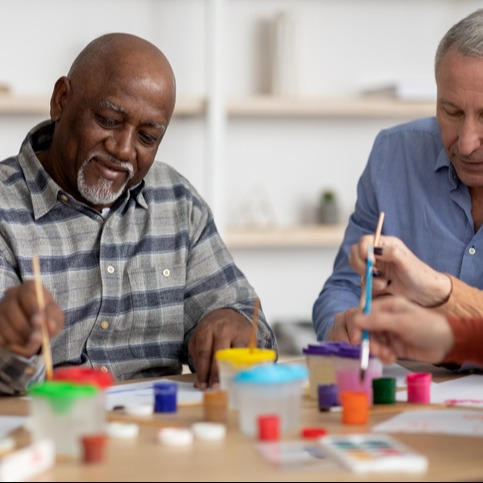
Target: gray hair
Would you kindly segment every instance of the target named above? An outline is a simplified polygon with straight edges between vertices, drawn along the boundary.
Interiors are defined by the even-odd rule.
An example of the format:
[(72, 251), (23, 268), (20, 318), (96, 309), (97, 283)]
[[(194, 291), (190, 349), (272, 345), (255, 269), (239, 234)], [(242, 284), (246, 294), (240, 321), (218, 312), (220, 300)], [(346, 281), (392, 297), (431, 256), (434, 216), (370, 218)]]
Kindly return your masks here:
[(474, 58), (483, 57), (483, 8), (477, 10), (461, 20), (450, 28), (441, 40), (436, 51), (434, 66), (436, 75), (443, 58), (450, 49), (454, 49), (460, 55)]

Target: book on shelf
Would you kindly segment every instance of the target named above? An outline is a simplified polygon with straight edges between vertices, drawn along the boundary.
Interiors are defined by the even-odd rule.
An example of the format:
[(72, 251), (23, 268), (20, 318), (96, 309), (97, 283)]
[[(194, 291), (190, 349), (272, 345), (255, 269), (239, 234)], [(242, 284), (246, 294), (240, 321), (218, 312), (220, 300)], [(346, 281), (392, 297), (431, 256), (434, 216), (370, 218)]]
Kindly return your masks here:
[(436, 85), (434, 80), (418, 80), (410, 79), (376, 84), (366, 86), (361, 91), (364, 96), (379, 97), (385, 97), (402, 100), (411, 101), (429, 101), (436, 100)]

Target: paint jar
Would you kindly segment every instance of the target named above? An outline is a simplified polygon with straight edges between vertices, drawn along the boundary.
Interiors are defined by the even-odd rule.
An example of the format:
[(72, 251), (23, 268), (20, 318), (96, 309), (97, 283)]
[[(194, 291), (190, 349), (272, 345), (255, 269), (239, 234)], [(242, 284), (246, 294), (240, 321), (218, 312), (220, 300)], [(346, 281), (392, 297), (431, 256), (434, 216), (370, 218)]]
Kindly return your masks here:
[(153, 384), (154, 398), (154, 412), (159, 413), (172, 413), (177, 411), (177, 391), (178, 387), (177, 383), (173, 382), (157, 382)]
[(317, 400), (318, 396), (318, 385), (325, 385), (334, 384), (336, 380), (334, 357), (337, 354), (340, 343), (336, 342), (321, 342), (317, 344), (310, 344), (302, 350), (306, 357), (306, 362), (309, 373), (309, 394), (310, 398)]
[(341, 393), (342, 413), (342, 420), (344, 424), (364, 425), (368, 423), (369, 409), (369, 398), (366, 391), (344, 391)]
[(236, 396), (233, 390), (232, 381), (234, 375), (243, 370), (256, 366), (266, 364), (273, 364), (276, 359), (276, 352), (270, 349), (256, 348), (231, 348), (215, 351), (215, 357), (218, 365), (220, 385), (221, 390), (227, 391), (229, 400), (229, 408), (236, 409), (237, 405)]
[(387, 377), (382, 377), (378, 378), (374, 378), (372, 381), (373, 393), (373, 404), (394, 404), (396, 401), (395, 395), (396, 391), (396, 379)]
[(107, 438), (106, 434), (102, 433), (100, 434), (96, 434), (83, 436), (81, 440), (83, 451), (82, 461), (89, 464), (94, 463), (100, 463), (104, 461), (105, 457), (105, 449), (107, 442)]
[(226, 391), (220, 390), (208, 389), (203, 392), (204, 420), (210, 422), (226, 423), (228, 414), (228, 395)]
[(57, 457), (67, 457), (79, 459), (82, 454), (81, 440), (83, 436), (102, 433), (104, 429), (103, 418), (99, 418), (99, 389), (92, 385), (85, 385), (62, 381), (46, 381), (29, 387), (28, 393), (30, 397), (30, 418), (29, 429), (34, 442), (48, 437), (54, 441)]
[(336, 384), (319, 384), (318, 389), (318, 406), (320, 411), (328, 411), (332, 408), (341, 406), (340, 404), (338, 392), (338, 388)]
[(372, 380), (382, 376), (383, 366), (382, 362), (377, 358), (370, 356), (369, 361), (368, 368), (365, 373), (365, 377), (361, 381), (360, 354), (360, 346), (355, 346), (348, 344), (344, 344), (339, 347), (337, 355), (334, 357), (336, 372), (336, 381), (340, 395), (344, 391), (362, 391), (367, 393), (370, 405), (373, 401), (372, 386)]
[(233, 387), (236, 393), (238, 404), (239, 427), (242, 433), (249, 435), (255, 435), (257, 431), (257, 421), (260, 416), (269, 414), (280, 417), (280, 430), (282, 434), (289, 430), (298, 428), (300, 417), (303, 386), (308, 374), (306, 367), (299, 364), (271, 364), (258, 366), (245, 371), (241, 371), (233, 377)]
[(261, 415), (257, 418), (258, 436), (258, 440), (266, 442), (269, 441), (271, 442), (280, 440), (280, 417), (277, 415), (272, 415), (269, 414), (265, 415)]
[(430, 389), (432, 378), (431, 373), (411, 373), (406, 375), (407, 391), (407, 401), (411, 403), (430, 403)]

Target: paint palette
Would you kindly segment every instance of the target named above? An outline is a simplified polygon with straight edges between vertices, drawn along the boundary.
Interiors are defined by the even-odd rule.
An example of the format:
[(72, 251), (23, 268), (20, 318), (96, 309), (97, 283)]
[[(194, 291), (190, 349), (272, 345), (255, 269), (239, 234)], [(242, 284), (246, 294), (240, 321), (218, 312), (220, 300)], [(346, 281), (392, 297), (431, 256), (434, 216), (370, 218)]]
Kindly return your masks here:
[(323, 453), (334, 458), (351, 471), (360, 473), (375, 472), (396, 472), (419, 473), (426, 471), (428, 464), (427, 458), (423, 455), (415, 452), (391, 437), (387, 435), (363, 434), (355, 434), (353, 435), (341, 435), (325, 436), (319, 440)]

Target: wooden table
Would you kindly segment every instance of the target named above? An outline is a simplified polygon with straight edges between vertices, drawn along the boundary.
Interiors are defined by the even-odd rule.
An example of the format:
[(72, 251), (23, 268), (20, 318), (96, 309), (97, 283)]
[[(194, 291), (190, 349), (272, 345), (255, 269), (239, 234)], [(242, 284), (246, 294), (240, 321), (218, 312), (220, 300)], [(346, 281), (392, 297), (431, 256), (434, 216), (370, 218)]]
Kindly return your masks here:
[[(156, 438), (157, 430), (165, 424), (187, 425), (203, 420), (203, 408), (199, 406), (179, 407), (177, 414), (167, 415), (157, 414), (147, 418), (134, 418), (109, 412), (109, 419), (136, 421), (141, 425), (138, 439), (128, 440), (111, 439), (108, 443), (106, 458), (103, 463), (89, 465), (74, 461), (58, 462), (52, 470), (38, 477), (35, 481), (260, 481), (463, 481), (483, 481), (483, 438), (439, 435), (409, 434), (392, 434), (396, 439), (428, 457), (429, 463), (428, 471), (423, 474), (374, 474), (358, 476), (338, 466), (331, 460), (322, 460), (319, 468), (283, 468), (272, 466), (256, 450), (257, 438), (241, 434), (238, 428), (237, 411), (231, 410), (227, 423), (227, 438), (221, 443), (195, 441), (192, 446), (184, 448), (161, 447)], [(341, 424), (341, 413), (320, 413), (314, 401), (304, 396), (301, 414), (301, 426), (323, 426), (330, 434), (347, 433), (366, 433), (374, 425), (394, 415), (376, 410), (372, 411), (368, 426), (350, 426)], [(0, 414), (27, 415), (28, 401), (18, 398), (2, 397), (0, 401)], [(456, 377), (447, 371), (431, 366), (413, 366), (413, 370), (432, 370), (435, 381)], [(283, 435), (282, 441), (300, 441), (299, 431)], [(21, 440), (25, 440), (27, 433), (23, 430), (15, 434)], [(192, 379), (192, 375), (183, 375), (174, 379), (187, 381)], [(397, 404), (398, 409), (404, 410), (404, 404)]]

